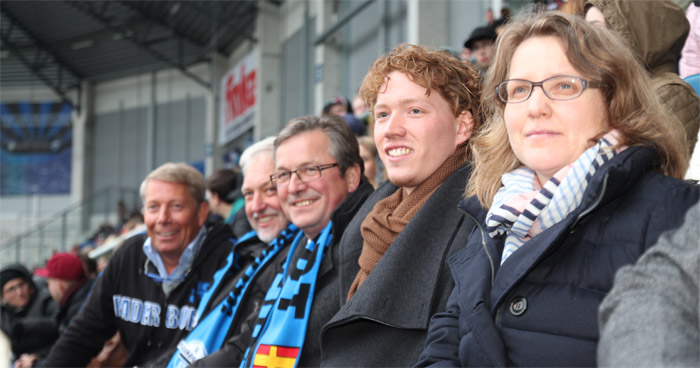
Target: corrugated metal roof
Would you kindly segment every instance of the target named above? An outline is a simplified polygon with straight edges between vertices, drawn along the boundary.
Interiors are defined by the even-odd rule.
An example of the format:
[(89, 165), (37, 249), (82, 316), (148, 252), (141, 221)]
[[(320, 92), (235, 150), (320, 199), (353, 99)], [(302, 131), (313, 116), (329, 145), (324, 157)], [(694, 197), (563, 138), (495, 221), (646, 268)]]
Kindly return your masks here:
[[(253, 35), (258, 6), (256, 0), (220, 1), (22, 1), (2, 0), (0, 6), (0, 87), (31, 86), (40, 83), (48, 86), (65, 99), (69, 91), (79, 87), (81, 81), (99, 82), (166, 68), (177, 68), (187, 74), (187, 68), (197, 63), (208, 61), (213, 51), (226, 57), (243, 42), (258, 42)], [(208, 81), (189, 75), (200, 84), (208, 85)]]

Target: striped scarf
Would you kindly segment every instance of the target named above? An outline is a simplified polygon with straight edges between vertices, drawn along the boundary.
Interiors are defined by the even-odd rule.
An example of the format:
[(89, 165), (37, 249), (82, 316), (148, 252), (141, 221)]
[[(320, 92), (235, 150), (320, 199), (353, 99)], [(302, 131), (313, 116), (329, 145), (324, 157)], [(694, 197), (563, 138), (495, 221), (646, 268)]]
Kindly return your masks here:
[(498, 191), (486, 218), (486, 226), (490, 237), (495, 238), (507, 234), (501, 261), (501, 265), (514, 252), (524, 245), (530, 239), (562, 220), (572, 211), (580, 205), (590, 179), (600, 167), (627, 147), (621, 147), (616, 150), (610, 149), (618, 143), (616, 136), (620, 134), (612, 129), (593, 146), (588, 149), (573, 163), (562, 168), (540, 188), (536, 187), (538, 182), (534, 171), (524, 166), (502, 175), (503, 187)]
[[(236, 317), (241, 300), (258, 273), (288, 244), (293, 241), (294, 237), (301, 233), (295, 225), (290, 223), (277, 238), (272, 241), (253, 262), (241, 268), (240, 264), (240, 256), (236, 248), (227, 256), (227, 264), (215, 273), (212, 284), (201, 299), (196, 315), (197, 322), (194, 328), (186, 337), (177, 344), (177, 350), (168, 363), (168, 368), (180, 368), (190, 366), (193, 362), (221, 349)], [(210, 301), (220, 290), (225, 284), (226, 280), (239, 274), (239, 272), (243, 272), (242, 276), (237, 280), (233, 289), (228, 291), (227, 297), (204, 316), (204, 312)], [(237, 245), (253, 236), (258, 236), (254, 230), (239, 238)]]
[(252, 332), (253, 342), (247, 349), (240, 367), (296, 367), (304, 345), (310, 313), (314, 298), (317, 279), (325, 253), (333, 240), (332, 227), (331, 221), (319, 235), (317, 241), (310, 240), (304, 245), (300, 244), (305, 235), (301, 232), (292, 242), (288, 255), (281, 271), (275, 278), (271, 286), (268, 290), (258, 316), (258, 321)]

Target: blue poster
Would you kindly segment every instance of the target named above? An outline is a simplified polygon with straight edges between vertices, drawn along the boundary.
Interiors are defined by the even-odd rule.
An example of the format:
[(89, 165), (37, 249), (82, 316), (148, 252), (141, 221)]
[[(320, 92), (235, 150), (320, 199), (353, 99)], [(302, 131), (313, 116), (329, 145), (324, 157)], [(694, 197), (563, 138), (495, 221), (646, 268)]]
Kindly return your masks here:
[(70, 104), (49, 102), (45, 103), (0, 103), (0, 195), (55, 194), (70, 194), (72, 154), (72, 127), (71, 116), (72, 108)]

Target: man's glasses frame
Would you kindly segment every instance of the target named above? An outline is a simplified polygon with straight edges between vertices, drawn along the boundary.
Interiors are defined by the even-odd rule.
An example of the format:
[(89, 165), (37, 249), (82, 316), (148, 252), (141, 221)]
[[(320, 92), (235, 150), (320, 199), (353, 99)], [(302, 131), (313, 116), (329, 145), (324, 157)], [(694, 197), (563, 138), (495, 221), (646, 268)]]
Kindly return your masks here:
[(270, 175), (270, 181), (274, 187), (278, 187), (281, 185), (287, 185), (291, 180), (292, 174), (296, 174), (297, 178), (304, 183), (319, 179), (322, 175), (322, 171), (340, 165), (337, 163), (333, 163), (329, 164), (306, 166), (293, 171), (284, 171)]

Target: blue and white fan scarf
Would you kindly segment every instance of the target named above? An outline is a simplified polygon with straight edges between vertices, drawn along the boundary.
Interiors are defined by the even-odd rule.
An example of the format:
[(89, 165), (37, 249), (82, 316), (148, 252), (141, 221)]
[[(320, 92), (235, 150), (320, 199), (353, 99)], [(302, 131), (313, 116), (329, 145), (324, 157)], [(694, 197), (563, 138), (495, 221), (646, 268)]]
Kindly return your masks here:
[(254, 328), (252, 336), (255, 341), (248, 348), (239, 367), (296, 367), (300, 358), (306, 336), (310, 313), (314, 298), (317, 279), (324, 256), (333, 239), (332, 228), (331, 221), (322, 231), (317, 241), (308, 241), (293, 263), (303, 234), (299, 234), (292, 243), (282, 271), (276, 276), (271, 287), (267, 291), (263, 305), (258, 316), (258, 322)]

